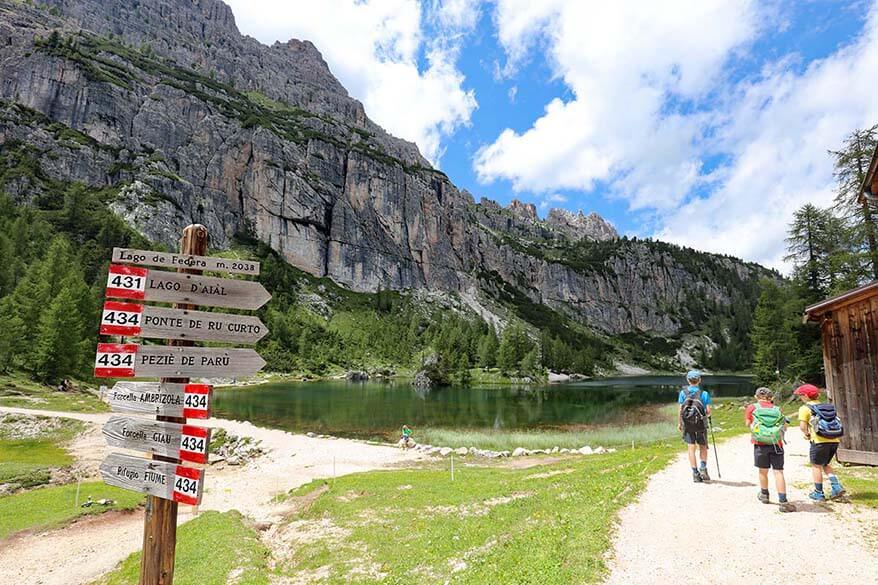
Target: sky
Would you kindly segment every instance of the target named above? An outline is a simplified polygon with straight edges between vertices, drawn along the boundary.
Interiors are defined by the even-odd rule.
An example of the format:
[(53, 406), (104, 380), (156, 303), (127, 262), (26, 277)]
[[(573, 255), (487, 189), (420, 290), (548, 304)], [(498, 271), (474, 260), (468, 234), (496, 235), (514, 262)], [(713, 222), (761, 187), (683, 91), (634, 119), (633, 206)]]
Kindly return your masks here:
[(826, 151), (839, 148), (847, 133), (878, 122), (878, 81), (878, 2), (831, 0), (665, 0), (661, 2), (565, 0), (229, 0), (241, 32), (268, 44), (293, 38), (312, 40), (347, 91), (364, 104), (367, 114), (394, 135), (416, 142), (422, 153), (460, 188), (507, 205), (514, 198), (535, 204), (543, 217), (551, 207), (598, 212), (628, 236), (652, 237), (706, 251), (728, 254), (785, 271), (786, 229), (794, 210), (807, 202), (827, 207), (833, 199), (832, 160)]

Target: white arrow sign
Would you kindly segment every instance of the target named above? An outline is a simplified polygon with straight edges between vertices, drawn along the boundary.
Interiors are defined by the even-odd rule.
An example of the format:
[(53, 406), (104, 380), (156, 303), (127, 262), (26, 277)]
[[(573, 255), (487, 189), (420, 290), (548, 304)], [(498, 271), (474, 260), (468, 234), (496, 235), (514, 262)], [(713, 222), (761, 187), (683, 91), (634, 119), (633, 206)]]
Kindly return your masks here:
[(195, 463), (207, 463), (208, 451), (210, 436), (210, 429), (194, 426), (131, 417), (113, 416), (105, 424), (102, 431), (109, 445), (133, 450), (144, 451)]
[(175, 464), (112, 453), (101, 464), (100, 471), (105, 483), (127, 489), (190, 505), (199, 505), (203, 490), (204, 471)]
[(113, 262), (179, 269), (184, 268), (208, 271), (218, 271), (243, 274), (258, 275), (260, 270), (260, 263), (254, 261), (169, 253), (122, 248), (114, 248), (112, 258)]
[(269, 332), (266, 326), (255, 316), (230, 314), (167, 308), (113, 301), (104, 302), (100, 330), (102, 335), (119, 335), (132, 337), (230, 342), (228, 343), (256, 343)]
[(94, 376), (98, 378), (189, 377), (249, 377), (255, 375), (266, 363), (254, 350), (245, 348), (211, 348), (99, 343), (97, 349), (95, 363)]
[(150, 382), (118, 382), (106, 393), (112, 411), (200, 419), (208, 419), (211, 415), (212, 386), (205, 384), (185, 384)]

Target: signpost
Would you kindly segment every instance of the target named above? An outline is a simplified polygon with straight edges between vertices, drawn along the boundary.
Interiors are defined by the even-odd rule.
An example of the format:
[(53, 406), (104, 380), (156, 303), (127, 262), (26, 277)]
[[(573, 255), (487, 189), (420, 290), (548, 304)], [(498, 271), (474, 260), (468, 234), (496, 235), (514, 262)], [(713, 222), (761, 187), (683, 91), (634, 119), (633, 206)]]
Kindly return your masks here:
[(200, 504), (203, 490), (204, 474), (202, 470), (175, 464), (114, 453), (108, 456), (101, 464), (100, 471), (105, 483), (119, 487), (148, 494), (166, 500), (193, 505)]
[(111, 264), (109, 270), (106, 291), (107, 297), (137, 300), (186, 303), (195, 305), (256, 310), (270, 300), (271, 296), (260, 283), (237, 279), (226, 279), (189, 274), (168, 272), (117, 264)]
[(210, 257), (204, 256), (148, 251), (124, 248), (113, 248), (112, 262), (140, 265), (154, 266), (177, 269), (182, 268), (206, 271), (216, 271), (252, 275), (258, 275), (260, 271), (260, 263), (255, 261)]
[[(152, 453), (152, 460), (113, 453), (100, 466), (105, 483), (148, 494), (145, 517), (140, 585), (171, 585), (173, 581), (178, 503), (200, 504), (204, 478), (204, 471), (179, 464), (183, 461), (206, 464), (211, 430), (186, 424), (186, 418), (209, 419), (211, 412), (212, 386), (188, 383), (190, 377), (241, 377), (254, 375), (266, 364), (253, 349), (193, 347), (195, 340), (254, 344), (269, 332), (257, 317), (197, 311), (197, 305), (254, 310), (264, 305), (272, 297), (258, 281), (202, 276), (202, 271), (259, 275), (259, 262), (207, 257), (208, 231), (203, 225), (190, 225), (183, 231), (180, 254), (118, 248), (114, 248), (105, 297), (126, 300), (105, 302), (99, 331), (104, 335), (167, 339), (167, 346), (118, 343), (98, 343), (94, 376), (115, 378), (160, 377), (159, 382), (119, 382), (106, 394), (113, 411), (157, 416), (155, 420), (124, 416), (112, 417), (102, 429), (110, 445)], [(173, 308), (155, 307), (142, 302), (176, 303)], [(144, 268), (143, 265), (178, 269), (174, 272)]]
[(94, 376), (100, 378), (135, 378), (165, 376), (184, 377), (247, 377), (255, 375), (266, 364), (257, 352), (248, 348), (208, 348), (127, 344), (111, 344), (99, 343), (97, 349), (94, 372)]
[(173, 309), (130, 303), (108, 301), (104, 303), (101, 322), (100, 333), (106, 335), (120, 335), (132, 337), (230, 342), (254, 344), (267, 334), (268, 330), (258, 318), (253, 316)]
[(106, 394), (113, 412), (121, 412), (201, 419), (211, 418), (212, 386), (205, 384), (182, 384), (151, 382), (118, 382)]
[(102, 431), (109, 445), (135, 450), (149, 452), (195, 463), (206, 463), (208, 459), (208, 452), (210, 436), (210, 430), (202, 427), (155, 421), (131, 417), (116, 416), (110, 418), (105, 424)]

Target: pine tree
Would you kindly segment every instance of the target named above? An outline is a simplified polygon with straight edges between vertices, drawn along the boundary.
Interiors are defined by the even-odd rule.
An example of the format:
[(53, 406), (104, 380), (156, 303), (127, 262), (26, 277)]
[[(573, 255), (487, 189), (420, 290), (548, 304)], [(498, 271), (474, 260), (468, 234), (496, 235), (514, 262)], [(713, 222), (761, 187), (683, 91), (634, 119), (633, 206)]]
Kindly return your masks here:
[(497, 363), (497, 355), (499, 347), (499, 341), (492, 327), (488, 332), (483, 335), (479, 343), (478, 353), (479, 363), (482, 367), (489, 368), (495, 367)]
[(78, 283), (67, 281), (42, 314), (40, 319), (34, 352), (34, 370), (39, 379), (45, 382), (54, 382), (64, 377), (76, 375), (82, 371), (82, 361), (83, 321), (78, 309), (79, 300), (77, 291)]
[(526, 353), (519, 363), (519, 367), (520, 371), (526, 374), (536, 375), (541, 373), (542, 369), (540, 365), (540, 355), (538, 347), (534, 347)]
[(508, 373), (516, 371), (521, 361), (530, 350), (531, 342), (521, 325), (517, 323), (512, 323), (507, 326), (503, 333), (498, 352), (498, 365), (504, 373)]
[(836, 221), (828, 210), (821, 209), (811, 204), (806, 204), (794, 212), (794, 217), (789, 227), (787, 242), (788, 253), (784, 260), (794, 263), (797, 280), (803, 283), (805, 292), (812, 302), (825, 297), (831, 285), (830, 259), (835, 251), (838, 236), (834, 233), (842, 228), (840, 222)]
[(20, 343), (20, 339), (24, 334), (26, 327), (24, 323), (18, 316), (10, 296), (0, 300), (0, 371), (10, 371), (16, 364), (18, 355), (22, 349)]
[(875, 202), (861, 196), (864, 180), (873, 154), (878, 144), (878, 124), (864, 130), (855, 130), (846, 137), (840, 151), (829, 151), (834, 159), (836, 186), (836, 205), (844, 218), (852, 222), (859, 240), (862, 241), (869, 261), (871, 278), (878, 279), (878, 231)]
[(765, 280), (762, 285), (762, 291), (756, 308), (751, 336), (755, 352), (754, 365), (760, 383), (768, 383), (776, 380), (778, 375), (785, 373), (789, 365), (795, 358), (797, 351), (796, 341), (789, 327), (788, 309), (789, 295), (775, 281)]

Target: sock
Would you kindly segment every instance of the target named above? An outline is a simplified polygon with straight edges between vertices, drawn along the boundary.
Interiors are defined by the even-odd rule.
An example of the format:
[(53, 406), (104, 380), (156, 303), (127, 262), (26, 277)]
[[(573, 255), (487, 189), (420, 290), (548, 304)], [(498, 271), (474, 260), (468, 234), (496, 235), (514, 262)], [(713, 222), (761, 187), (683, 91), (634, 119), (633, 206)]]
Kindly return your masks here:
[(823, 491), (823, 484), (821, 483), (816, 483), (816, 481), (814, 485), (815, 487), (815, 491), (818, 492), (822, 493)]
[(692, 472), (694, 473), (698, 473), (698, 469), (696, 467), (692, 467)]
[(700, 462), (700, 469), (706, 469), (707, 465), (705, 461), (701, 461), (703, 462)]
[(784, 503), (787, 502), (787, 497), (786, 493), (782, 493), (778, 492), (778, 498), (780, 503)]
[(764, 495), (769, 495), (769, 490), (767, 489), (761, 489), (761, 493)]
[(829, 475), (828, 477), (830, 482), (833, 486), (837, 485), (841, 485), (836, 475)]

